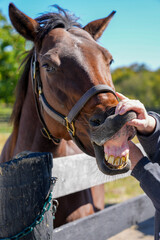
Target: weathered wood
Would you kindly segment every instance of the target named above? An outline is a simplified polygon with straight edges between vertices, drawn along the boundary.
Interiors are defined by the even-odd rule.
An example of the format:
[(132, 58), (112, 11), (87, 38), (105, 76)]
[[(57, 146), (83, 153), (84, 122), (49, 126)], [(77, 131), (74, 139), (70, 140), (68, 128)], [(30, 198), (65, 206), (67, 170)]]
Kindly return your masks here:
[(55, 197), (59, 197), (75, 192), (103, 183), (115, 180), (121, 178), (123, 178), (129, 175), (129, 173), (113, 176), (108, 176), (102, 173), (98, 168), (95, 158), (89, 156), (85, 154), (77, 154), (79, 155), (70, 156), (59, 158), (53, 159), (53, 176), (58, 177), (58, 180), (55, 187), (54, 191), (54, 195)]
[[(130, 175), (130, 171), (127, 173), (113, 176), (109, 176), (102, 173), (98, 168), (95, 158), (89, 156), (85, 154), (80, 154), (76, 155), (53, 159), (53, 176), (58, 177), (58, 180), (55, 187), (54, 192), (54, 197), (60, 197), (75, 192), (95, 186), (104, 183), (123, 178)], [(142, 146), (138, 145), (141, 149), (142, 151)]]
[[(8, 237), (12, 237), (22, 232), (25, 228), (30, 226), (34, 222), (36, 218), (41, 212), (46, 201), (46, 198), (51, 189), (52, 158), (52, 154), (48, 153), (24, 153), (20, 156), (19, 156), (8, 162), (0, 164), (0, 240)], [(44, 216), (44, 220), (40, 224), (35, 227), (33, 231), (21, 239), (39, 240), (52, 239), (53, 227), (53, 220), (51, 211), (47, 211)]]
[(84, 218), (80, 219), (57, 228), (53, 232), (53, 240), (80, 240), (84, 239), (91, 240), (105, 240), (114, 235), (131, 226), (135, 224), (143, 221), (153, 216), (154, 214), (154, 208), (149, 198), (145, 195), (141, 195), (141, 196), (134, 198), (122, 203), (109, 207), (104, 210)]

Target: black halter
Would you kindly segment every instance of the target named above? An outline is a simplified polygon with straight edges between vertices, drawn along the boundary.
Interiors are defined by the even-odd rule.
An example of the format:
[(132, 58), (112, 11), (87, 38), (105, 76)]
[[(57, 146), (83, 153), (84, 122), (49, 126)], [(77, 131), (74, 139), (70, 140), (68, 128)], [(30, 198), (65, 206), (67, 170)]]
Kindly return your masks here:
[(91, 97), (99, 93), (107, 93), (109, 92), (113, 94), (117, 98), (116, 94), (115, 93), (112, 89), (112, 88), (106, 85), (98, 85), (94, 86), (84, 93), (84, 94), (72, 108), (69, 113), (68, 116), (65, 116), (55, 110), (47, 101), (43, 93), (42, 81), (41, 80), (40, 75), (39, 64), (36, 57), (36, 53), (35, 51), (31, 60), (31, 76), (33, 89), (37, 111), (39, 118), (43, 126), (42, 133), (56, 144), (60, 143), (60, 139), (53, 137), (51, 133), (49, 131), (47, 126), (46, 125), (40, 110), (39, 103), (39, 101), (45, 111), (54, 119), (60, 123), (64, 126), (65, 126), (70, 135), (72, 139), (80, 149), (84, 152), (88, 154), (88, 153), (83, 144), (76, 135), (76, 131), (75, 127), (74, 122), (75, 121), (77, 116), (88, 101)]

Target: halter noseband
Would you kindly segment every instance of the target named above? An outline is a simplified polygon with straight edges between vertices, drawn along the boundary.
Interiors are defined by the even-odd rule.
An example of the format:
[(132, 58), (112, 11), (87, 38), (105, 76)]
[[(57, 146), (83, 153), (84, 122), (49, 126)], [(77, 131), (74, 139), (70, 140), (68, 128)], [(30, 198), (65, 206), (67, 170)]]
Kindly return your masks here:
[(76, 131), (75, 127), (74, 122), (77, 116), (80, 112), (84, 106), (89, 100), (91, 97), (99, 93), (107, 93), (109, 92), (113, 94), (117, 98), (116, 94), (115, 93), (112, 89), (111, 87), (102, 84), (98, 85), (92, 87), (84, 93), (84, 94), (77, 102), (72, 108), (69, 113), (68, 116), (65, 116), (55, 110), (47, 101), (44, 95), (43, 91), (42, 82), (40, 76), (39, 64), (36, 57), (36, 53), (35, 50), (31, 60), (31, 76), (33, 89), (35, 100), (38, 115), (41, 122), (43, 126), (43, 131), (42, 129), (43, 134), (53, 141), (57, 145), (60, 141), (60, 139), (58, 139), (52, 136), (48, 129), (42, 116), (41, 111), (39, 106), (39, 102), (40, 102), (44, 110), (54, 119), (60, 123), (64, 126), (65, 126), (70, 135), (72, 139), (80, 149), (84, 152), (88, 154), (84, 146), (81, 141), (80, 141), (76, 135)]

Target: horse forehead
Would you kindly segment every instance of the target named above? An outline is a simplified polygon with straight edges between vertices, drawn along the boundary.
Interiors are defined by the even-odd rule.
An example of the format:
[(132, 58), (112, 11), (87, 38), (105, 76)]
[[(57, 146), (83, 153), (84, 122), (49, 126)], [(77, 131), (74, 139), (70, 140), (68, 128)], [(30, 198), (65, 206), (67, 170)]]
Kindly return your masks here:
[(112, 58), (108, 51), (99, 45), (97, 43), (87, 32), (81, 29), (72, 29), (68, 31), (64, 29), (57, 28), (49, 32), (45, 39), (43, 51), (41, 52), (43, 57), (47, 54), (48, 58), (55, 60), (55, 56), (61, 64), (63, 58), (66, 64), (66, 59), (67, 61), (68, 66), (74, 62), (79, 68), (88, 73), (89, 76), (93, 75), (93, 65), (94, 67), (94, 73), (99, 72), (100, 69), (104, 68), (111, 58)]
[(52, 30), (48, 33), (48, 37), (54, 41), (60, 42), (63, 41), (74, 40), (82, 42), (83, 41), (86, 39), (91, 41), (94, 42), (96, 41), (91, 37), (91, 35), (82, 29), (78, 28), (74, 28), (76, 27), (72, 28), (68, 30), (67, 30), (63, 28), (57, 28)]
[(84, 47), (86, 52), (87, 48), (88, 48), (88, 51), (93, 51), (93, 52), (97, 51), (101, 51), (100, 47), (93, 39), (88, 33), (81, 29), (72, 29), (68, 31), (64, 29), (58, 28), (56, 29), (54, 29), (48, 33), (43, 42), (44, 42), (42, 51), (45, 52), (50, 50), (51, 49), (56, 49), (60, 50), (57, 52), (65, 54), (68, 52), (72, 55), (76, 54), (76, 56), (78, 51), (84, 52), (83, 51)]

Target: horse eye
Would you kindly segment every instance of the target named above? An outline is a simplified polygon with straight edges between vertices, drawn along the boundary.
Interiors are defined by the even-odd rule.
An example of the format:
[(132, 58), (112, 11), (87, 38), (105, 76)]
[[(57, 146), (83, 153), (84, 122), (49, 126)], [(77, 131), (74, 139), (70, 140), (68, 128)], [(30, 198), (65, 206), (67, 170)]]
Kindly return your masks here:
[(110, 64), (111, 65), (114, 61), (114, 59), (111, 59)]
[(51, 66), (47, 63), (43, 64), (42, 67), (46, 69), (47, 72), (53, 72), (57, 69), (55, 67)]

